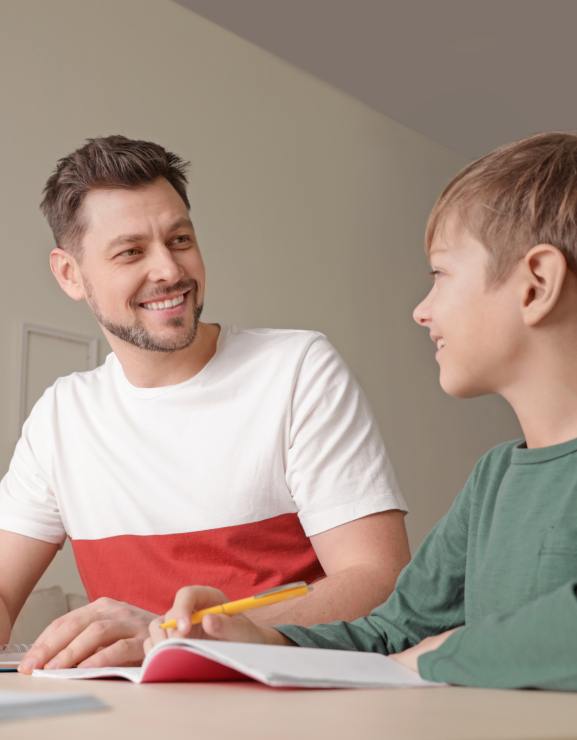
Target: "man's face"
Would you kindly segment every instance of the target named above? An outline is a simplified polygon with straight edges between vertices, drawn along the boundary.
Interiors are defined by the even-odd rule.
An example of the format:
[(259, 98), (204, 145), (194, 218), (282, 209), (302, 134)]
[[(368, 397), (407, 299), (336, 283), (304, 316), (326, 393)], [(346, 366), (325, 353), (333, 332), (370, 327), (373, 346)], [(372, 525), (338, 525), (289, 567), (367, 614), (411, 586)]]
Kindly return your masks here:
[(165, 352), (183, 349), (194, 342), (203, 302), (205, 278), (203, 263), (185, 204), (167, 180), (160, 178), (149, 184), (133, 189), (94, 189), (86, 195), (81, 212), (86, 224), (78, 262), (85, 298), (105, 332), (142, 349)]
[(427, 328), (437, 348), (436, 358), (440, 368), (440, 385), (447, 393), (459, 397), (471, 397), (488, 393), (504, 393), (515, 377), (517, 364), (522, 352), (523, 325), (518, 305), (519, 292), (515, 287), (515, 272), (498, 286), (487, 285), (487, 270), (489, 254), (482, 244), (453, 218), (449, 217), (434, 239), (429, 256), (434, 284), (427, 296), (414, 310), (413, 317), (418, 324)]

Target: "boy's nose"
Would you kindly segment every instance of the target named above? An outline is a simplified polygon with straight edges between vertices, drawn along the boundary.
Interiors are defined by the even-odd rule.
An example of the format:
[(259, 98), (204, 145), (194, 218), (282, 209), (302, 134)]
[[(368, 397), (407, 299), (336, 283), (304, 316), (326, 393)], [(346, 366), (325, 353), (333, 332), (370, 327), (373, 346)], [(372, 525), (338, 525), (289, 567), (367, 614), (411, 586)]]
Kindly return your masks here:
[(416, 323), (421, 326), (425, 326), (430, 319), (429, 312), (427, 305), (427, 297), (418, 304), (413, 311), (413, 318)]

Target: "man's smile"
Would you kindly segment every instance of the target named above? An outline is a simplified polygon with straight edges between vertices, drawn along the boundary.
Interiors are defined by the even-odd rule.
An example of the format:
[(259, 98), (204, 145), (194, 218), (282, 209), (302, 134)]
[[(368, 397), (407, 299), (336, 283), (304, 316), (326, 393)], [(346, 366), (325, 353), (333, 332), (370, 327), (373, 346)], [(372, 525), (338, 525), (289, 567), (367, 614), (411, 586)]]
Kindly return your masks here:
[(147, 310), (161, 310), (170, 309), (180, 305), (184, 302), (186, 296), (189, 291), (185, 292), (172, 298), (168, 298), (162, 301), (154, 300), (140, 303), (139, 306)]

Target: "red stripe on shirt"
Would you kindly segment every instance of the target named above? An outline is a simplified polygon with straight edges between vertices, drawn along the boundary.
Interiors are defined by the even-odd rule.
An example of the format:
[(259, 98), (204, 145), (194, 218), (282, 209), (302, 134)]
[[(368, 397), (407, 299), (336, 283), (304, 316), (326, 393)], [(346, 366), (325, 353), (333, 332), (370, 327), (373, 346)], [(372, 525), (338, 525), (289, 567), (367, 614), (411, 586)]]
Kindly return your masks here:
[(175, 592), (184, 585), (209, 585), (220, 589), (232, 600), (297, 580), (315, 581), (325, 574), (296, 514), (284, 514), (263, 521), (190, 533), (163, 535), (123, 535), (93, 540), (72, 540), (73, 547), (79, 572), (90, 600), (105, 596), (130, 603), (158, 614), (163, 613), (172, 605)]

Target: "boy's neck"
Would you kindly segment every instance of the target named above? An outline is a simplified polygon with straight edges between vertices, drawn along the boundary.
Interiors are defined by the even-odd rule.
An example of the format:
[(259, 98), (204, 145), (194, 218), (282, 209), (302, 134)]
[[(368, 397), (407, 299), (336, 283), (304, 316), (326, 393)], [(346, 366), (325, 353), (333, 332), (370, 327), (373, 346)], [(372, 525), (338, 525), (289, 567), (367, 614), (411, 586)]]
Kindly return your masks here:
[(523, 362), (523, 372), (519, 374), (520, 380), (500, 394), (509, 402), (516, 414), (522, 429), (528, 448), (546, 447), (562, 443), (577, 437), (577, 331), (570, 335), (561, 336), (556, 332), (540, 343), (533, 357), (526, 357)]

